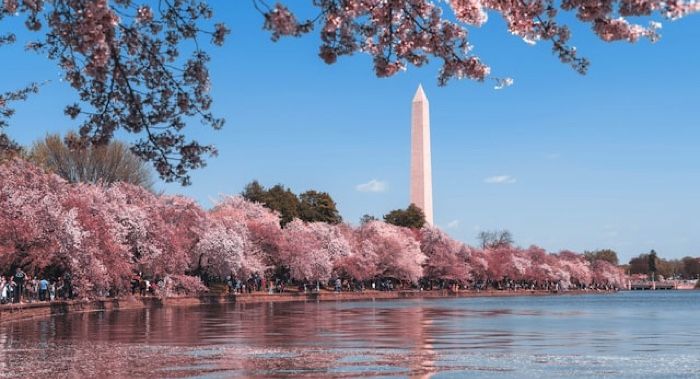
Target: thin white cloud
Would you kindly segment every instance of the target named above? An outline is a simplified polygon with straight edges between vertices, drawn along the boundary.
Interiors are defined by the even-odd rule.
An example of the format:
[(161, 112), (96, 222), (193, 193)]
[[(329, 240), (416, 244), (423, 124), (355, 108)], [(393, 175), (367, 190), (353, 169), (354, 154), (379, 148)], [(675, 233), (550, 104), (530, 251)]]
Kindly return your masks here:
[(560, 158), (561, 156), (561, 154), (557, 153), (548, 153), (544, 155), (545, 158), (549, 160), (555, 160)]
[(447, 224), (447, 228), (452, 229), (457, 228), (459, 225), (460, 221), (458, 220), (452, 220)]
[(500, 176), (496, 176), (488, 177), (484, 179), (484, 183), (491, 184), (511, 184), (516, 183), (517, 179), (511, 176), (507, 175), (498, 175)]
[(387, 183), (383, 181), (375, 179), (373, 179), (366, 183), (360, 184), (355, 187), (357, 191), (362, 192), (375, 192), (373, 193), (385, 192), (387, 189)]
[(509, 77), (505, 77), (507, 78), (496, 78), (496, 84), (494, 87), (495, 90), (500, 90), (513, 85), (514, 83), (514, 79)]

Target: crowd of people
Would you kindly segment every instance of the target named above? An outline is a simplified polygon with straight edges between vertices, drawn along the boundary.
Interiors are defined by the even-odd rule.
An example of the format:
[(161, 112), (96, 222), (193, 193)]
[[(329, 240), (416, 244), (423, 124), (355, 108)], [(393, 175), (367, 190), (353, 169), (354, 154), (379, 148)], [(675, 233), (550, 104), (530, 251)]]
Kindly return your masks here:
[(171, 280), (168, 276), (151, 278), (140, 272), (134, 274), (131, 278), (130, 282), (131, 286), (131, 294), (134, 295), (146, 296), (163, 294), (167, 292)]
[(343, 279), (338, 277), (332, 278), (327, 281), (299, 280), (294, 280), (286, 276), (277, 277), (269, 279), (256, 272), (247, 277), (238, 277), (234, 274), (228, 275), (225, 280), (228, 293), (235, 294), (243, 294), (256, 292), (279, 293), (289, 292), (288, 288), (296, 288), (298, 292), (305, 293), (320, 292), (322, 289), (337, 292), (361, 292), (369, 289), (383, 291), (391, 291), (399, 287), (392, 279), (388, 278), (363, 281), (352, 279)]
[(547, 280), (543, 281), (531, 280), (516, 280), (505, 278), (501, 280), (470, 280), (466, 281), (454, 280), (431, 280), (424, 277), (416, 283), (408, 283), (391, 278), (376, 278), (372, 280), (361, 281), (354, 279), (335, 277), (327, 281), (295, 280), (287, 277), (267, 279), (255, 272), (248, 277), (242, 278), (232, 274), (224, 278), (228, 292), (234, 294), (241, 294), (257, 292), (284, 293), (289, 288), (296, 288), (298, 292), (303, 293), (317, 292), (324, 290), (339, 292), (363, 292), (367, 290), (385, 291), (404, 290), (430, 291), (435, 290), (464, 291), (483, 291), (487, 290), (504, 291), (518, 291), (523, 290), (557, 292), (570, 290), (589, 291), (615, 291), (623, 289), (615, 284), (593, 282), (586, 284), (575, 281), (564, 286), (560, 281)]
[(31, 277), (26, 274), (19, 266), (12, 275), (6, 276), (0, 276), (0, 304), (11, 304), (41, 302), (53, 301), (59, 299), (65, 300), (73, 298), (73, 294), (70, 275), (66, 274), (57, 278), (48, 278), (45, 275), (40, 277), (36, 276)]
[[(284, 293), (289, 287), (296, 288), (298, 292), (309, 293), (325, 290), (340, 292), (362, 292), (366, 290), (391, 291), (398, 289), (410, 289), (422, 291), (437, 290), (473, 290), (477, 291), (488, 290), (540, 290), (556, 292), (563, 290), (559, 282), (551, 281), (532, 281), (504, 279), (500, 281), (486, 280), (469, 281), (465, 282), (452, 280), (429, 280), (424, 278), (415, 283), (406, 283), (390, 278), (380, 278), (364, 281), (335, 277), (327, 281), (296, 280), (283, 276), (269, 278), (256, 272), (247, 276), (237, 276), (233, 273), (224, 278), (227, 292), (231, 294), (241, 294), (257, 292)], [(57, 278), (49, 278), (45, 275), (29, 277), (21, 268), (16, 268), (14, 274), (9, 276), (0, 276), (0, 304), (9, 304), (43, 302), (73, 299), (75, 294), (72, 288), (70, 274), (67, 273)], [(168, 276), (160, 277), (149, 277), (140, 272), (131, 277), (131, 295), (148, 296), (168, 295), (168, 292), (173, 290), (172, 281)], [(606, 283), (600, 284), (584, 284), (576, 283), (569, 286), (568, 289), (585, 290), (619, 290), (620, 288)], [(221, 283), (221, 279), (210, 278), (206, 281), (211, 288), (216, 282)], [(109, 297), (116, 295), (106, 293), (102, 296)]]
[(243, 277), (238, 277), (234, 274), (228, 275), (225, 280), (229, 293), (234, 293), (238, 294), (247, 293), (251, 293), (255, 291), (267, 291), (271, 293), (274, 292), (284, 292), (285, 284), (283, 280), (268, 281), (265, 277), (256, 272), (250, 275), (247, 279)]

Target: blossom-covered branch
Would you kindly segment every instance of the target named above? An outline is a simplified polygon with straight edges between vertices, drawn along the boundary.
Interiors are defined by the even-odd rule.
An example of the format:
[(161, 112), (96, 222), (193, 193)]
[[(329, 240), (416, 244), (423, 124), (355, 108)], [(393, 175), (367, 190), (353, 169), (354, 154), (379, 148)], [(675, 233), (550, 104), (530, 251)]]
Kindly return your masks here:
[[(4, 0), (0, 8), (0, 21), (10, 15), (24, 16), (27, 28), (32, 31), (46, 30), (45, 38), (27, 44), (29, 49), (46, 54), (62, 68), (65, 80), (79, 93), (80, 103), (67, 105), (65, 114), (81, 120), (80, 140), (71, 142), (78, 144), (105, 144), (119, 128), (141, 136), (132, 149), (139, 157), (152, 162), (163, 179), (189, 184), (189, 170), (205, 166), (204, 156), (217, 154), (215, 148), (186, 138), (182, 130), (190, 120), (198, 119), (214, 129), (220, 129), (225, 121), (211, 113), (210, 81), (207, 66), (209, 56), (200, 45), (201, 36), (208, 36), (214, 45), (221, 45), (229, 30), (222, 24), (210, 24), (214, 13), (205, 0), (163, 0), (141, 3), (130, 0), (60, 0), (54, 1)], [(11, 34), (1, 40), (12, 43), (16, 38)]]
[[(8, 119), (14, 115), (15, 109), (10, 106), (14, 102), (26, 100), (30, 95), (39, 91), (39, 84), (35, 83), (31, 83), (31, 84), (18, 90), (0, 93), (0, 161), (7, 157), (13, 156), (22, 151), (22, 147), (14, 141), (2, 130), (8, 126)], [(0, 37), (0, 45), (2, 45), (3, 37)]]
[[(565, 0), (558, 2), (550, 0), (316, 0), (311, 3), (320, 11), (316, 18), (300, 22), (284, 2), (270, 6), (263, 0), (252, 0), (256, 8), (265, 15), (264, 27), (270, 31), (274, 41), (283, 36), (299, 36), (309, 32), (318, 26), (322, 42), (319, 55), (327, 63), (335, 63), (338, 57), (361, 52), (372, 56), (377, 77), (391, 76), (409, 65), (421, 66), (431, 58), (439, 59), (443, 63), (437, 80), (442, 86), (454, 78), (467, 78), (482, 81), (490, 74), (490, 69), (475, 53), (469, 41), (469, 28), (482, 26), (490, 15), (499, 14), (506, 22), (509, 32), (532, 44), (542, 40), (551, 43), (553, 52), (562, 62), (570, 65), (578, 72), (584, 74), (589, 66), (588, 60), (579, 56), (576, 48), (570, 45), (570, 27), (560, 21), (559, 10), (575, 12), (579, 21), (590, 24), (597, 36), (606, 41), (622, 40), (633, 42), (645, 37), (652, 41), (658, 40), (659, 18), (676, 19), (700, 10), (700, 3), (693, 0)], [(634, 23), (629, 20), (639, 16), (650, 18), (647, 26)]]

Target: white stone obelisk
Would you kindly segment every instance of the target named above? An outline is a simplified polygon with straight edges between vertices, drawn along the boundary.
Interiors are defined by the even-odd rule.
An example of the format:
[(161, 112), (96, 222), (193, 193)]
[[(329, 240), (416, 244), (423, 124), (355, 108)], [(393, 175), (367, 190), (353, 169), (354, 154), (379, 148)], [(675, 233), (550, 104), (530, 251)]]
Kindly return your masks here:
[(420, 84), (412, 102), (412, 124), (411, 135), (412, 139), (411, 154), (411, 171), (410, 198), (411, 202), (424, 211), (426, 221), (429, 225), (433, 225), (432, 182), (429, 109), (429, 102)]

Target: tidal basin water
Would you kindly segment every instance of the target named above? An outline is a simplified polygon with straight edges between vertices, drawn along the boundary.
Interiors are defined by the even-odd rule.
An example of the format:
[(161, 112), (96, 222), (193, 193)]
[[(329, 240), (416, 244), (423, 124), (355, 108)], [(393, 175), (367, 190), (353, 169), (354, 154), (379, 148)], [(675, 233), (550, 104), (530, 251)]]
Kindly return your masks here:
[(570, 296), (333, 302), (238, 304), (78, 314), (0, 325), (0, 377), (253, 377), (416, 377), (457, 378), (466, 377), (541, 378), (622, 377), (637, 378), (700, 377), (700, 291), (665, 291)]

